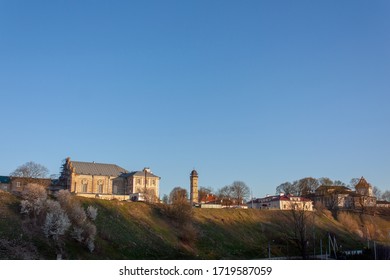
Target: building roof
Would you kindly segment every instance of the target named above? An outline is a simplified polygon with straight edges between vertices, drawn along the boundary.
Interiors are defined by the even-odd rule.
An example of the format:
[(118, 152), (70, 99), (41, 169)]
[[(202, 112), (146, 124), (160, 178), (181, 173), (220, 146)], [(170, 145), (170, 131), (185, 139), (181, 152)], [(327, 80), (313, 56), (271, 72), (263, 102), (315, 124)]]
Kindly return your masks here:
[(337, 186), (331, 185), (332, 186), (326, 185), (322, 185), (316, 189), (316, 193), (320, 191), (325, 191), (329, 193), (332, 192), (336, 192), (340, 194), (345, 193), (350, 193), (351, 191), (352, 190), (345, 186)]
[(71, 161), (72, 167), (73, 167), (76, 174), (91, 175), (115, 176), (117, 176), (128, 172), (127, 170), (114, 164), (97, 163), (93, 162), (87, 162)]
[(157, 176), (150, 172), (138, 171), (132, 171), (134, 172), (129, 172), (125, 174), (122, 175), (125, 177), (137, 176), (141, 176), (145, 177), (145, 173), (146, 173), (146, 177), (152, 177), (159, 178), (159, 176)]
[[(290, 195), (286, 195), (282, 194), (284, 195), (279, 195), (265, 196), (267, 197), (253, 199), (253, 203), (261, 203), (275, 201), (281, 201), (279, 200), (286, 201), (295, 201), (295, 199), (299, 199), (299, 201), (306, 202), (312, 201), (310, 199), (303, 197)], [(252, 199), (251, 201), (247, 202), (247, 204), (248, 204), (252, 203)]]
[(362, 177), (361, 178), (357, 184), (356, 184), (355, 188), (369, 188), (372, 186), (364, 179), (366, 178)]
[(6, 184), (10, 183), (10, 177), (8, 176), (0, 176), (0, 183)]

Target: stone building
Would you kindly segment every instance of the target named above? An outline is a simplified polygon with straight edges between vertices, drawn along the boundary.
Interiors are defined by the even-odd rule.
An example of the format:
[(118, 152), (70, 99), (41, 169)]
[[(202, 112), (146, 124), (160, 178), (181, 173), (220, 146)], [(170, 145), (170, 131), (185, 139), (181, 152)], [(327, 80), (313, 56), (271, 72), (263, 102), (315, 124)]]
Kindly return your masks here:
[(259, 209), (276, 210), (291, 210), (293, 209), (298, 210), (309, 211), (313, 211), (313, 204), (311, 200), (303, 197), (295, 196), (291, 195), (279, 194), (281, 195), (268, 196), (261, 198), (254, 199), (246, 203), (249, 208)]
[(368, 183), (364, 177), (361, 178), (355, 187), (355, 191), (352, 190), (344, 186), (332, 186), (322, 185), (316, 189), (313, 199), (316, 203), (321, 204), (329, 209), (357, 209), (365, 207), (372, 207), (376, 206), (376, 198), (373, 193), (373, 187)]
[(353, 192), (352, 190), (344, 186), (334, 186), (322, 185), (315, 190), (315, 194), (313, 198), (314, 202), (318, 205), (322, 205), (328, 209), (345, 208), (352, 208), (353, 204), (353, 200), (351, 199)]
[(113, 164), (73, 161), (68, 157), (63, 165), (59, 182), (64, 188), (75, 194), (88, 197), (97, 197), (106, 199), (110, 199), (114, 198), (124, 200), (130, 199), (135, 196), (153, 198), (153, 200), (157, 199), (159, 195), (159, 182), (160, 178), (152, 173), (148, 167), (141, 171), (130, 172), (120, 166)]
[(19, 193), (25, 190), (26, 187), (29, 187), (42, 186), (46, 189), (47, 189), (51, 186), (52, 182), (52, 180), (48, 178), (35, 178), (25, 177), (5, 176), (0, 176), (0, 189), (6, 191)]

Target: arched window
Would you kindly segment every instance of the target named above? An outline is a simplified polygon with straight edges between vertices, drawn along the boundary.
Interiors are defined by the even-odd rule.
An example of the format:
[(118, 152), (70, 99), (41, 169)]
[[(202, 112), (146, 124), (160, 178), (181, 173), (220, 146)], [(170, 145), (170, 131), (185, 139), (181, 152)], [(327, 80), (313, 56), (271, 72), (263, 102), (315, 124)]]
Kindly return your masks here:
[(88, 181), (85, 179), (83, 179), (82, 182), (82, 192), (86, 193), (88, 189)]
[(103, 193), (103, 182), (104, 181), (100, 180), (98, 182), (98, 193), (101, 193), (99, 194)]

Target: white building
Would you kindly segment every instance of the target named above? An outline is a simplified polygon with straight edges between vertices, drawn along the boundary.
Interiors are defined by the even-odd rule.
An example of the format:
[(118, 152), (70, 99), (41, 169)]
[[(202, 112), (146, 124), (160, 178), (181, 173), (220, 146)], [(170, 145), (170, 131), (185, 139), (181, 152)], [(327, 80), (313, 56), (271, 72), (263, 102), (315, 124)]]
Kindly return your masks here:
[(291, 195), (279, 194), (281, 195), (268, 196), (261, 198), (254, 199), (246, 203), (249, 208), (259, 209), (278, 210), (290, 210), (294, 209), (298, 210), (313, 211), (313, 204), (311, 200), (306, 198)]

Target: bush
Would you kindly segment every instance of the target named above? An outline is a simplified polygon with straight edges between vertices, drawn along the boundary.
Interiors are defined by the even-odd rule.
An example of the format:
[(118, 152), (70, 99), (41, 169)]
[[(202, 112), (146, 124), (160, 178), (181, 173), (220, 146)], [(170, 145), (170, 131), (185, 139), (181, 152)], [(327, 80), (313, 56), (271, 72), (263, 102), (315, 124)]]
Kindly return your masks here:
[(68, 216), (57, 201), (49, 200), (47, 202), (47, 212), (45, 221), (43, 225), (43, 232), (47, 238), (51, 238), (56, 241), (59, 239), (59, 236), (64, 235), (66, 231), (71, 225)]

